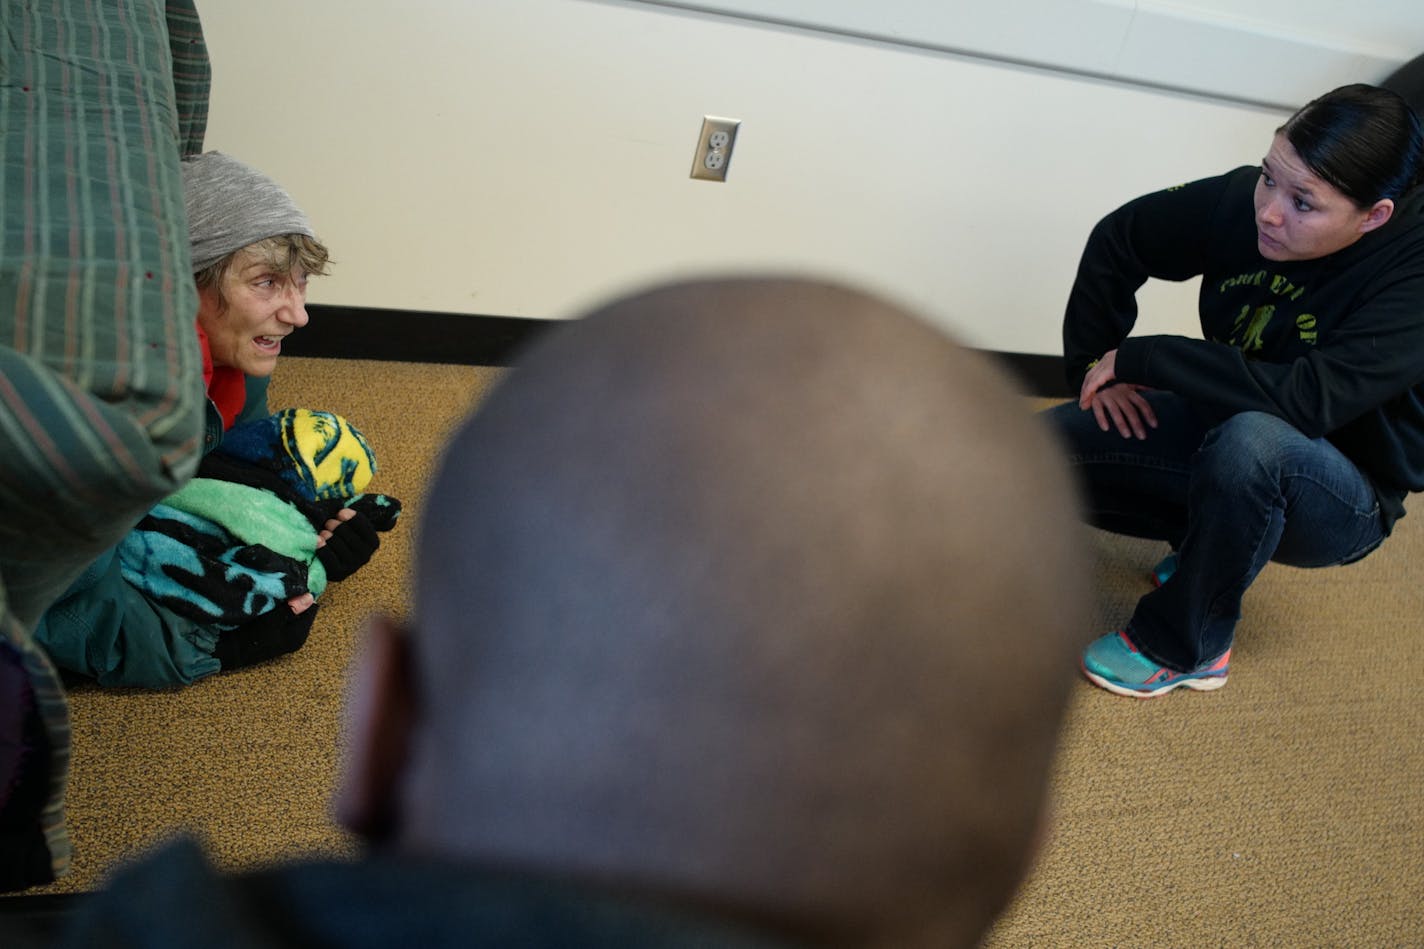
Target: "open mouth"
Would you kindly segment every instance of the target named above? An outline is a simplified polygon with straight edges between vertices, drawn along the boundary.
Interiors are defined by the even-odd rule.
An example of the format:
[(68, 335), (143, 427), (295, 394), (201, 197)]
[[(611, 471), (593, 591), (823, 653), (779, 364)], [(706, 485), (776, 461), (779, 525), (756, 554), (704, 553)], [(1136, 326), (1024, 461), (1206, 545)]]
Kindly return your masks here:
[(281, 347), (281, 336), (259, 336), (254, 339), (256, 347), (265, 353), (274, 355), (280, 353)]

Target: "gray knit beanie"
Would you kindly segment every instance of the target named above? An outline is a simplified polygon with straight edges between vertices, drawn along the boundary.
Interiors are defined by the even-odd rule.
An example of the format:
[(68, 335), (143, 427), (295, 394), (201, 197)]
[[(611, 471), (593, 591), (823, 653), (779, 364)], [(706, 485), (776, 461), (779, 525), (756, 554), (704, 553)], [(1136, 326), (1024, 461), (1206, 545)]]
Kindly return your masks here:
[(242, 162), (218, 152), (208, 152), (182, 161), (185, 210), (189, 229), (193, 272), (200, 271), (234, 251), (266, 238), (295, 233), (315, 238), (307, 217), (276, 182)]

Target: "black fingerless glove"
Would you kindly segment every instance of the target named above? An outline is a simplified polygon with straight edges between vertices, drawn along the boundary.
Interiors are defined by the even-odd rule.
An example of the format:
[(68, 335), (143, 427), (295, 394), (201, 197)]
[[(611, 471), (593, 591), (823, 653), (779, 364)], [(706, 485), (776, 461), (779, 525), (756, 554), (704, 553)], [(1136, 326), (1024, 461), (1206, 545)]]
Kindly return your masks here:
[(212, 655), (220, 662), (221, 671), (229, 671), (266, 661), (297, 650), (305, 643), (319, 608), (315, 603), (300, 614), (293, 614), (285, 603), (276, 608), (234, 629), (221, 632)]
[(380, 541), (375, 527), (367, 517), (358, 511), (351, 519), (343, 521), (336, 527), (323, 546), (316, 550), (316, 556), (326, 570), (327, 581), (334, 582), (343, 580), (368, 562), (379, 546)]
[(344, 505), (362, 514), (368, 519), (377, 531), (388, 531), (394, 528), (402, 510), (402, 505), (399, 500), (389, 495), (379, 494), (363, 494)]

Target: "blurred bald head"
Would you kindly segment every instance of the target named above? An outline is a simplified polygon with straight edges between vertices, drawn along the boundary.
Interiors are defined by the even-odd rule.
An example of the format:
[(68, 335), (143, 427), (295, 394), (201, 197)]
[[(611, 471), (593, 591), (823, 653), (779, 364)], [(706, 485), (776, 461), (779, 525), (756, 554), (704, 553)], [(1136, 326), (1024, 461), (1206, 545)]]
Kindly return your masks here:
[(413, 677), (422, 709), (402, 796), (401, 844), (409, 849), (553, 874), (778, 920), (853, 941), (972, 943), (1010, 895), (1024, 868), (1071, 675), (1087, 586), (1070, 483), (1046, 435), (996, 368), (890, 304), (843, 288), (785, 279), (677, 284), (623, 300), (548, 333), (453, 437), (427, 500), (419, 540)]

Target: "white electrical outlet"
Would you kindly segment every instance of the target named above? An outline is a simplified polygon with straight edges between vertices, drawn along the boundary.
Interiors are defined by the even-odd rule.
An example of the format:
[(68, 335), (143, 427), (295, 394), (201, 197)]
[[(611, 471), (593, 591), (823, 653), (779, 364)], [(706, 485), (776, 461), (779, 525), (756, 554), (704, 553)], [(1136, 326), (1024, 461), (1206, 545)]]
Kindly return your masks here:
[(691, 178), (716, 181), (725, 181), (739, 126), (741, 120), (704, 116), (691, 173)]

